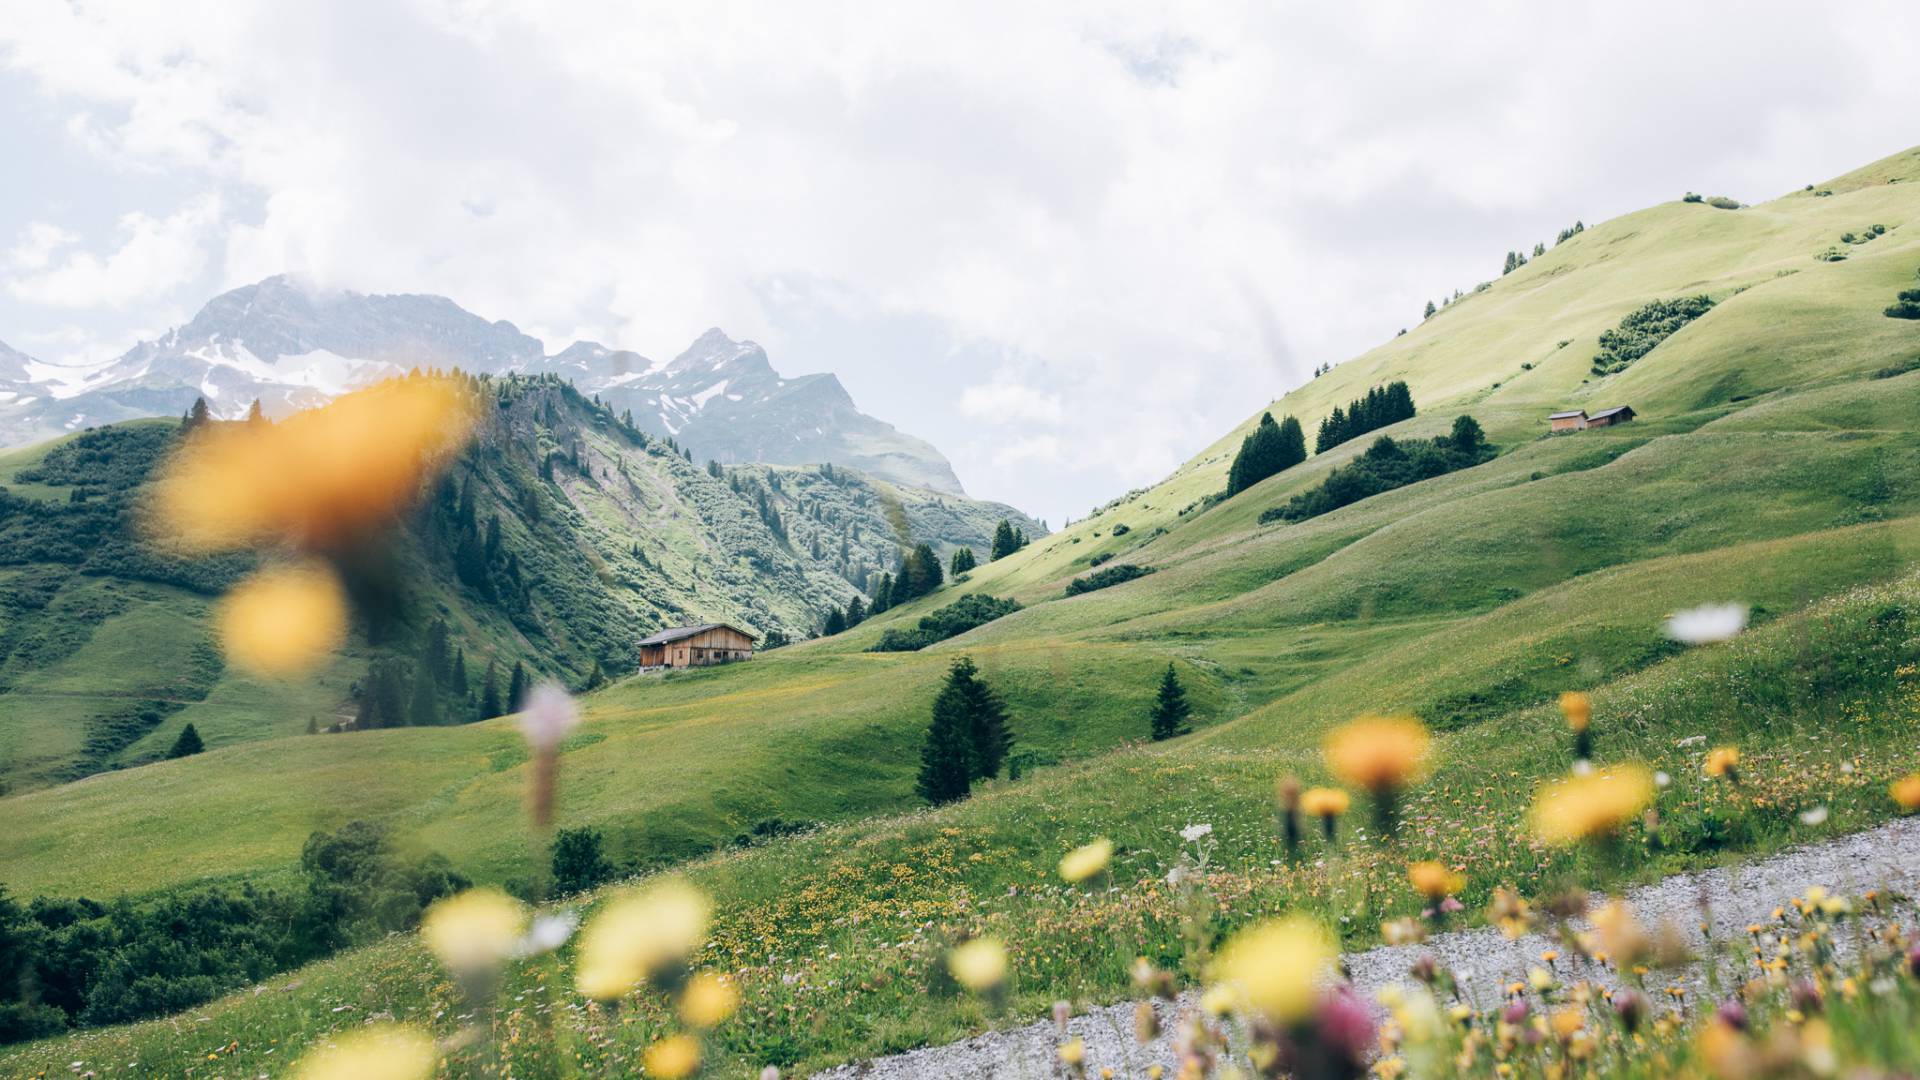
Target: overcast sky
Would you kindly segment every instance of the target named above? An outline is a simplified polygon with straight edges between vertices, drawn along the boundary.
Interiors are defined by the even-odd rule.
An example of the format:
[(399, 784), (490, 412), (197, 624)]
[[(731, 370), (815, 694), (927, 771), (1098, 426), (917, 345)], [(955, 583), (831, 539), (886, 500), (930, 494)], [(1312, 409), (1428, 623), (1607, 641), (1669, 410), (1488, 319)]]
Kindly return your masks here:
[(940, 445), (972, 493), (1013, 502), (1055, 523), (1162, 474), (1322, 362), (1345, 359), (1417, 320), (1424, 300), (1496, 275), (1504, 252), (1692, 189), (1759, 201), (1920, 142), (1920, 4), (1436, 4), (1108, 3), (561, 3), (554, 0), (180, 3), (5, 0), (0, 42), (0, 341), (53, 362), (100, 360), (187, 318), (214, 292), (286, 270), (357, 291), (437, 292), (561, 347), (578, 337), (671, 357), (711, 324), (763, 343), (782, 372), (836, 371), (863, 409)]

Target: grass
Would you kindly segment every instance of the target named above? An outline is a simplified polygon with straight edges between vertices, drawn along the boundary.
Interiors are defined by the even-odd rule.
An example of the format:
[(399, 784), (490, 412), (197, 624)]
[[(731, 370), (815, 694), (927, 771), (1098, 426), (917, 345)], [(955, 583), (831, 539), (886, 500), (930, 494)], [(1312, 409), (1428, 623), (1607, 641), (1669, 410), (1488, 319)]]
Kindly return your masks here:
[[(1832, 198), (1789, 197), (1730, 213), (1670, 203), (1593, 227), (1413, 331), (1318, 378), (1269, 407), (1309, 423), (1379, 380), (1406, 378), (1422, 413), (1384, 433), (1424, 438), (1471, 411), (1503, 453), (1494, 461), (1292, 525), (1260, 525), (1257, 517), (1365, 449), (1357, 439), (1207, 510), (1245, 425), (1159, 483), (944, 590), (842, 634), (697, 675), (627, 680), (585, 699), (588, 721), (563, 754), (560, 823), (604, 827), (615, 854), (649, 866), (682, 865), (718, 898), (721, 922), (704, 960), (740, 978), (750, 1012), (716, 1037), (718, 1064), (735, 1071), (774, 1061), (809, 1067), (956, 1037), (1063, 997), (1105, 1001), (1126, 994), (1132, 955), (1178, 960), (1185, 914), (1160, 882), (1189, 823), (1213, 824), (1220, 910), (1207, 935), (1284, 908), (1320, 913), (1356, 945), (1415, 903), (1398, 874), (1407, 857), (1439, 856), (1466, 869), (1470, 907), (1501, 883), (1532, 891), (1593, 866), (1534, 848), (1519, 823), (1535, 783), (1566, 769), (1566, 740), (1548, 703), (1563, 689), (1594, 690), (1602, 758), (1639, 757), (1674, 774), (1662, 807), (1679, 840), (1609, 873), (1633, 881), (1863, 826), (1888, 814), (1885, 779), (1920, 764), (1912, 641), (1920, 608), (1920, 372), (1873, 378), (1919, 348), (1910, 325), (1878, 316), (1892, 279), (1920, 264), (1920, 182), (1920, 156), (1909, 153), (1832, 184)], [(8, 797), (0, 853), (13, 891), (109, 894), (210, 877), (282, 873), (309, 830), (371, 815), (485, 881), (527, 875), (533, 857), (519, 819), (525, 754), (506, 721), (459, 728), (264, 741)], [(346, 955), (203, 1010), (205, 1025), (148, 1024), (20, 1049), (0, 1064), (27, 1072), (73, 1060), (172, 1062), (217, 1051), (223, 1071), (255, 1071), (350, 1017), (381, 1010), (446, 1029), (453, 991), (409, 941)], [(1442, 729), (1442, 766), (1413, 802), (1399, 845), (1354, 847), (1325, 865), (1274, 863), (1272, 785), (1282, 771), (1316, 779), (1319, 735), (1358, 711), (1410, 709)], [(1066, 761), (937, 812), (908, 809), (925, 707), (947, 662), (970, 654), (1009, 701), (1020, 742)], [(663, 1018), (636, 1007), (628, 1024), (566, 1006), (555, 1037), (533, 1037), (558, 970), (544, 983), (525, 972), (501, 1021), (526, 1076), (564, 1073), (555, 1054), (607, 1071), (626, 1067)], [(1590, 379), (1593, 338), (1650, 299), (1705, 291), (1721, 302), (1617, 376)], [(1007, 938), (1017, 971), (1008, 1013), (928, 991), (944, 940), (982, 929)], [(915, 654), (862, 655), (887, 626), (905, 627), (965, 591), (1018, 598), (1028, 608)], [(1756, 628), (1729, 645), (1682, 652), (1658, 632), (1672, 610), (1732, 598), (1752, 604)], [(1138, 745), (1156, 675), (1171, 658), (1195, 697), (1201, 732), (1159, 747)], [(1068, 892), (1051, 880), (1059, 853), (1098, 834), (1118, 842), (1112, 893)], [(1700, 778), (1694, 735), (1741, 744), (1753, 779), (1739, 797)], [(1846, 264), (1812, 264), (1813, 241), (1857, 220), (1885, 220), (1891, 232)], [(1547, 437), (1548, 410), (1631, 403), (1642, 419), (1619, 428)], [(1109, 589), (1061, 600), (1064, 583), (1105, 552), (1157, 572)], [(767, 817), (827, 823), (820, 832), (740, 850), (725, 841)], [(1823, 826), (1801, 826), (1794, 815), (1817, 801), (1831, 810)]]

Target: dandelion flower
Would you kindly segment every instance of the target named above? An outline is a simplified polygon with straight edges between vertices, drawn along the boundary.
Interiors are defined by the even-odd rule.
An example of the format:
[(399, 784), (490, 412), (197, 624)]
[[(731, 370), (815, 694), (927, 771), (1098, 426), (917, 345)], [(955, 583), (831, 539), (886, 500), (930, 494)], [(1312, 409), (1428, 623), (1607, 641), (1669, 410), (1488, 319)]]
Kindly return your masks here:
[(1582, 733), (1588, 730), (1591, 717), (1591, 704), (1589, 696), (1582, 692), (1571, 691), (1560, 694), (1559, 705), (1570, 729), (1576, 733)]
[(1668, 637), (1683, 644), (1697, 645), (1721, 642), (1731, 639), (1743, 630), (1748, 623), (1749, 609), (1743, 604), (1710, 604), (1678, 612), (1667, 618), (1664, 631)]
[(1086, 1047), (1083, 1039), (1075, 1037), (1057, 1046), (1057, 1055), (1060, 1061), (1071, 1068), (1080, 1065), (1084, 1060)]
[(699, 1044), (691, 1035), (679, 1034), (661, 1039), (648, 1046), (642, 1057), (646, 1075), (664, 1080), (681, 1080), (692, 1075), (699, 1069), (701, 1058)]
[(311, 670), (335, 651), (346, 637), (347, 603), (344, 591), (331, 571), (318, 563), (304, 563), (257, 572), (230, 591), (219, 603), (217, 622), (221, 646), (228, 660), (237, 667), (266, 676), (292, 676)]
[(1302, 811), (1310, 816), (1326, 819), (1336, 818), (1346, 813), (1350, 807), (1351, 797), (1344, 789), (1325, 787), (1308, 788), (1300, 797), (1300, 806)]
[(193, 553), (225, 550), (270, 543), (286, 543), (311, 551), (335, 550), (394, 519), (420, 495), (424, 482), (467, 440), (475, 414), (472, 394), (455, 378), (415, 377), (387, 381), (269, 425), (216, 424), (197, 430), (163, 466), (152, 488), (148, 528), (161, 539)]
[(1004, 947), (998, 940), (990, 937), (979, 937), (951, 949), (947, 958), (949, 972), (961, 986), (975, 993), (987, 993), (998, 989), (1006, 979), (1007, 959)]
[(740, 995), (733, 983), (710, 972), (703, 972), (693, 977), (682, 992), (679, 1008), (682, 1017), (688, 1024), (701, 1029), (712, 1028), (723, 1022), (737, 1010)]
[(1101, 838), (1069, 852), (1060, 862), (1058, 869), (1060, 876), (1069, 883), (1080, 883), (1106, 870), (1115, 846), (1109, 839)]
[(1532, 831), (1540, 839), (1553, 844), (1567, 844), (1580, 840), (1612, 835), (1649, 805), (1653, 796), (1653, 781), (1647, 770), (1637, 765), (1619, 765), (1585, 775), (1564, 779), (1548, 785), (1536, 798), (1530, 815)]
[(518, 949), (526, 919), (525, 911), (519, 902), (495, 890), (478, 887), (435, 903), (427, 912), (421, 924), (421, 937), (430, 950), (449, 970), (462, 975), (485, 972), (498, 966)]
[(1738, 782), (1738, 770), (1741, 760), (1740, 752), (1736, 747), (1725, 746), (1716, 748), (1709, 753), (1703, 769), (1705, 775), (1712, 778), (1725, 778), (1731, 781)]
[(1311, 1015), (1323, 981), (1330, 975), (1337, 953), (1332, 940), (1320, 923), (1302, 916), (1290, 916), (1242, 931), (1230, 941), (1221, 954), (1217, 974), (1221, 982), (1234, 988), (1245, 1006), (1277, 1023), (1290, 1024)]
[(1902, 809), (1910, 812), (1920, 810), (1920, 773), (1914, 773), (1893, 782), (1889, 789), (1890, 796)]
[(604, 1000), (622, 996), (643, 981), (677, 963), (683, 962), (703, 941), (711, 907), (705, 895), (680, 879), (668, 879), (645, 889), (628, 893), (608, 902), (585, 926), (578, 949), (576, 984), (583, 995)]
[(1437, 900), (1456, 893), (1466, 885), (1465, 876), (1454, 871), (1439, 862), (1430, 860), (1417, 862), (1409, 866), (1407, 874), (1410, 883), (1416, 891), (1431, 900)]
[(297, 1080), (419, 1080), (433, 1073), (437, 1060), (437, 1052), (431, 1038), (415, 1029), (390, 1025), (375, 1025), (342, 1036), (331, 1044), (310, 1052), (300, 1060), (295, 1070)]
[(1344, 725), (1330, 733), (1323, 745), (1326, 762), (1334, 773), (1349, 784), (1376, 793), (1401, 787), (1424, 775), (1432, 741), (1424, 725), (1417, 718), (1367, 716)]

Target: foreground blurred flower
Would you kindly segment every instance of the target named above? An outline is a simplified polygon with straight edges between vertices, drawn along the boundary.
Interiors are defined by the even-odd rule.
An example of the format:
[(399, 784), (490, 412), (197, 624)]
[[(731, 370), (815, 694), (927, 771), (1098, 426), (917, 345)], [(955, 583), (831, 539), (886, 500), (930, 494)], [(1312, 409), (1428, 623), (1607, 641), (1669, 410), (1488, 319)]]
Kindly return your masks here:
[(657, 977), (683, 964), (704, 939), (711, 906), (704, 894), (680, 879), (668, 879), (646, 888), (617, 896), (596, 913), (581, 932), (576, 970), (576, 986), (585, 996), (605, 1000), (622, 996), (647, 979)]
[(1351, 800), (1350, 795), (1344, 789), (1324, 787), (1309, 788), (1300, 797), (1300, 808), (1305, 814), (1320, 819), (1326, 838), (1331, 841), (1334, 837), (1337, 819), (1348, 811)]
[(1419, 719), (1409, 716), (1394, 717), (1366, 716), (1334, 729), (1323, 742), (1323, 753), (1329, 769), (1344, 782), (1367, 791), (1373, 796), (1378, 823), (1383, 832), (1392, 833), (1397, 826), (1397, 798), (1400, 790), (1426, 773), (1432, 739)]
[(1744, 604), (1710, 604), (1678, 612), (1667, 618), (1665, 632), (1669, 638), (1687, 645), (1709, 644), (1729, 640), (1743, 630), (1747, 623), (1749, 611)]
[(148, 527), (158, 538), (190, 551), (205, 552), (284, 542), (311, 551), (340, 550), (373, 529), (388, 524), (420, 494), (423, 481), (464, 445), (474, 418), (473, 400), (460, 379), (434, 376), (389, 380), (271, 424), (211, 424), (196, 430), (162, 468), (153, 486)]
[(1101, 838), (1069, 852), (1060, 862), (1058, 868), (1061, 878), (1070, 883), (1080, 883), (1104, 871), (1107, 867), (1115, 847), (1109, 839)]
[(300, 1080), (415, 1080), (429, 1076), (436, 1066), (437, 1052), (432, 1039), (417, 1030), (390, 1025), (379, 1025), (361, 1029), (343, 1036), (331, 1044), (310, 1052), (299, 1061), (294, 1074)]
[(1310, 1016), (1320, 995), (1321, 984), (1330, 976), (1337, 953), (1332, 939), (1318, 922), (1302, 916), (1290, 916), (1244, 930), (1230, 941), (1221, 954), (1216, 973), (1219, 981), (1233, 989), (1245, 1007), (1281, 1025), (1290, 1024)]
[(544, 682), (534, 688), (521, 704), (520, 727), (532, 751), (528, 796), (530, 814), (536, 827), (544, 829), (552, 819), (558, 746), (579, 723), (578, 706), (570, 695), (556, 683)]
[(1592, 756), (1592, 739), (1590, 730), (1591, 712), (1591, 701), (1586, 693), (1570, 690), (1560, 695), (1559, 704), (1570, 730), (1575, 734), (1575, 760), (1589, 760)]
[(1724, 778), (1737, 784), (1739, 778), (1740, 752), (1736, 747), (1724, 746), (1716, 748), (1709, 753), (1704, 766), (1704, 775), (1713, 778)]
[(1466, 878), (1438, 861), (1415, 862), (1409, 866), (1407, 876), (1414, 889), (1429, 900), (1438, 900), (1458, 892), (1466, 886)]
[(1651, 804), (1654, 788), (1651, 776), (1643, 766), (1625, 764), (1551, 783), (1538, 794), (1530, 813), (1531, 829), (1540, 839), (1553, 844), (1568, 844), (1579, 840), (1611, 837)]
[(217, 617), (220, 641), (227, 660), (235, 666), (260, 675), (287, 676), (307, 672), (328, 658), (347, 636), (347, 596), (332, 572), (317, 562), (265, 569), (246, 579), (220, 600)]
[(1920, 773), (1915, 773), (1895, 781), (1890, 785), (1889, 792), (1891, 797), (1902, 809), (1910, 812), (1920, 810)]
[(679, 1007), (682, 1018), (690, 1025), (703, 1029), (715, 1027), (736, 1012), (739, 1001), (738, 991), (732, 983), (710, 972), (704, 972), (692, 977), (682, 994)]
[(698, 1042), (691, 1036), (680, 1034), (664, 1038), (648, 1046), (642, 1057), (646, 1075), (664, 1080), (682, 1080), (699, 1070), (701, 1057)]
[(963, 988), (976, 993), (987, 993), (997, 990), (1005, 980), (1007, 969), (1007, 958), (1004, 948), (998, 940), (990, 937), (979, 937), (958, 946), (949, 952), (947, 960), (949, 973)]
[(441, 963), (457, 975), (474, 975), (492, 970), (519, 950), (527, 915), (520, 902), (493, 889), (477, 888), (437, 902), (428, 910), (421, 924), (421, 938)]

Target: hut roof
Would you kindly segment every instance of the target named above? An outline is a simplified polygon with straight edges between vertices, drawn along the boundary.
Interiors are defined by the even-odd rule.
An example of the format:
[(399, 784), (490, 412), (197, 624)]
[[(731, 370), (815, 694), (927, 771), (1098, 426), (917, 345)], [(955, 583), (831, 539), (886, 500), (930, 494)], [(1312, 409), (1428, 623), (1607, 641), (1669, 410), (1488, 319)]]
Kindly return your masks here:
[(1634, 415), (1634, 410), (1629, 406), (1619, 406), (1603, 410), (1593, 414), (1588, 419), (1595, 419), (1606, 418), (1621, 414)]
[(715, 629), (729, 629), (741, 634), (750, 640), (756, 640), (754, 635), (729, 624), (721, 623), (705, 623), (665, 629), (640, 640), (639, 645), (661, 645), (691, 637)]
[(1574, 410), (1551, 413), (1549, 417), (1550, 420), (1579, 417), (1586, 415), (1584, 410)]

